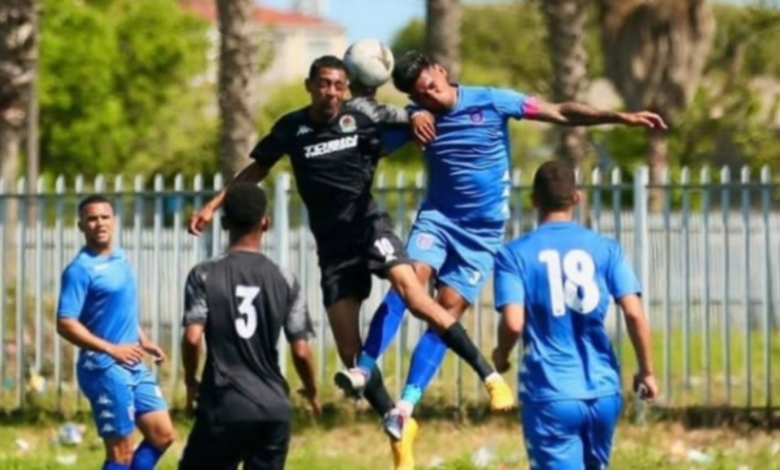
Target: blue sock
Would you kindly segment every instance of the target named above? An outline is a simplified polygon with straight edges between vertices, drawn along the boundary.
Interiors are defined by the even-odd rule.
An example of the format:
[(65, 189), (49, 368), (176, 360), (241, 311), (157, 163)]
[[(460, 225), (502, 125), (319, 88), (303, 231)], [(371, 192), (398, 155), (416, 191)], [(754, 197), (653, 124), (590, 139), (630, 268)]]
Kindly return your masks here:
[(101, 470), (130, 470), (130, 467), (127, 465), (114, 462), (106, 461), (103, 466)]
[(164, 452), (158, 449), (148, 442), (145, 439), (134, 452), (132, 462), (128, 470), (153, 470)]
[(419, 341), (413, 353), (406, 384), (402, 392), (401, 400), (409, 403), (414, 406), (419, 402), (424, 391), (428, 386), (438, 371), (442, 363), (447, 351), (447, 347), (442, 340), (439, 334), (429, 327)]
[(369, 328), (368, 334), (364, 344), (363, 349), (358, 359), (357, 366), (368, 373), (376, 367), (376, 362), (381, 355), (387, 348), (400, 329), (406, 308), (405, 302), (396, 291), (391, 290), (386, 296), (372, 318)]

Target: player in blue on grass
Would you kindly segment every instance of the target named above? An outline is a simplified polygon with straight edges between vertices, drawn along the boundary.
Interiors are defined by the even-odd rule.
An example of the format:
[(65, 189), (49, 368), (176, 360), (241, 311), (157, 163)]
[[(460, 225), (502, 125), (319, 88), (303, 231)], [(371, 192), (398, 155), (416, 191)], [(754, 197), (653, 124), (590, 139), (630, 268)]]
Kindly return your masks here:
[[(450, 84), (443, 68), (421, 53), (412, 51), (398, 60), (393, 73), (395, 88), (407, 94), (415, 104), (409, 111), (426, 110), (434, 114), (436, 121), (436, 139), (426, 144), (425, 152), (428, 174), (428, 190), (407, 242), (407, 250), (420, 280), (426, 283), (435, 276), (438, 291), (437, 300), (454, 318), (459, 318), (478, 297), (493, 268), (494, 256), (504, 241), (511, 183), (509, 175), (510, 155), (508, 125), (509, 119), (526, 119), (568, 126), (586, 126), (612, 123), (661, 129), (665, 125), (658, 115), (648, 112), (625, 113), (601, 110), (579, 103), (550, 103), (512, 90)], [(385, 432), (405, 442), (401, 447), (409, 455), (418, 424), (411, 417), (413, 409), (440, 366), (446, 351), (438, 334), (430, 328), (423, 336), (415, 349), (406, 385), (394, 410), (385, 420)], [(365, 386), (378, 359), (400, 327), (405, 309), (404, 301), (392, 290), (373, 317), (367, 339), (356, 368), (340, 372), (335, 379), (341, 388), (355, 394)], [(490, 370), (486, 369), (483, 378), (488, 383)]]
[[(62, 337), (80, 348), (77, 366), (77, 379), (81, 389), (90, 402), (98, 433), (104, 441), (106, 457), (102, 470), (152, 470), (174, 439), (174, 431), (166, 403), (154, 377), (142, 361), (148, 353), (160, 364), (166, 359), (163, 351), (146, 337), (140, 327), (138, 313), (138, 293), (136, 276), (122, 250), (113, 245), (115, 218), (112, 203), (103, 196), (93, 195), (82, 200), (78, 206), (79, 226), (85, 237), (85, 245), (63, 272), (57, 314), (57, 330)], [(132, 435), (137, 427), (145, 438), (135, 451)]]
[(581, 226), (573, 221), (573, 208), (580, 200), (572, 167), (564, 161), (551, 161), (541, 165), (534, 177), (532, 199), (540, 217), (538, 228), (504, 246), (496, 256), (494, 292), (495, 307), (502, 314), (498, 329), (498, 343), (492, 357), (497, 370), (504, 372), (509, 369), (509, 355), (522, 335), (524, 353), (518, 372), (520, 396), (522, 403), (521, 419), (531, 470), (603, 470), (608, 467), (613, 438), (622, 405), (619, 366), (604, 324), (612, 297), (623, 310), (628, 332), (637, 356), (639, 371), (634, 378), (634, 386), (645, 400), (652, 401), (658, 392), (650, 352), (650, 334), (640, 298), (641, 288), (617, 241)]

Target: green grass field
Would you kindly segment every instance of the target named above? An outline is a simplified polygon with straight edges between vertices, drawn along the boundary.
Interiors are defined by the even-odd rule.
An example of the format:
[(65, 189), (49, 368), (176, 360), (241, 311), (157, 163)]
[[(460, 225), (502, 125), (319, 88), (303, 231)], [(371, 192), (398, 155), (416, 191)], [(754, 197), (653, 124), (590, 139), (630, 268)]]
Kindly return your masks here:
[[(763, 470), (780, 469), (780, 461), (777, 454), (780, 447), (780, 434), (719, 429), (689, 430), (678, 424), (655, 423), (644, 426), (622, 425), (617, 434), (611, 468), (638, 470), (689, 470), (699, 468), (730, 470)], [(519, 427), (509, 417), (479, 424), (459, 425), (452, 421), (423, 421), (416, 447), (417, 469), (474, 470), (480, 468), (500, 470), (528, 468)], [(377, 425), (364, 422), (334, 426), (308, 426), (294, 434), (287, 466), (288, 470), (382, 470), (390, 468), (389, 446)], [(3, 425), (0, 429), (0, 470), (99, 469), (102, 462), (102, 448), (90, 426), (82, 444), (70, 447), (53, 445), (57, 432), (57, 424)], [(190, 423), (180, 422), (179, 438), (158, 467), (162, 470), (174, 470)]]

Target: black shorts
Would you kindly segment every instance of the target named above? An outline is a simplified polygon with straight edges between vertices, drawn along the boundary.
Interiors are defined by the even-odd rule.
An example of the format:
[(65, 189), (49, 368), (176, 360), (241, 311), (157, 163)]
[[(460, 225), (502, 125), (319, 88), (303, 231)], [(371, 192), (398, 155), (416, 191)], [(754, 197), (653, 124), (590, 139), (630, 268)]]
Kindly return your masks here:
[(195, 420), (177, 470), (235, 470), (241, 462), (244, 470), (284, 470), (288, 452), (291, 431), (289, 421), (269, 421), (213, 424), (200, 417)]
[(405, 245), (392, 229), (392, 222), (385, 213), (373, 218), (358, 231), (345, 231), (343, 238), (318, 241), (318, 252), (324, 305), (327, 309), (337, 301), (346, 298), (354, 298), (362, 301), (368, 297), (371, 290), (372, 274), (384, 279), (389, 268), (399, 264), (411, 264)]

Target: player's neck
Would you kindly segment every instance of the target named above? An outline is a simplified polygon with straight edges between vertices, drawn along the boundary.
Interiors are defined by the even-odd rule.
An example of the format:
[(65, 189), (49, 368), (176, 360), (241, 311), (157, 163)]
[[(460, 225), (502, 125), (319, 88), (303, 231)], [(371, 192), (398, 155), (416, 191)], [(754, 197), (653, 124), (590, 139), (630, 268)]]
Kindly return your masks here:
[(540, 212), (538, 220), (538, 224), (541, 225), (545, 223), (564, 222), (569, 222), (573, 221), (573, 212), (570, 210), (566, 211), (544, 212)]
[(100, 244), (86, 243), (86, 249), (95, 255), (100, 256), (109, 256), (113, 251), (111, 243), (105, 244)]
[(259, 252), (262, 236), (261, 234), (246, 234), (232, 235), (231, 233), (230, 238), (228, 251), (255, 252)]

